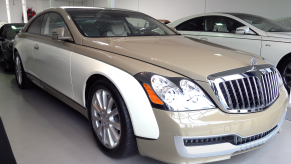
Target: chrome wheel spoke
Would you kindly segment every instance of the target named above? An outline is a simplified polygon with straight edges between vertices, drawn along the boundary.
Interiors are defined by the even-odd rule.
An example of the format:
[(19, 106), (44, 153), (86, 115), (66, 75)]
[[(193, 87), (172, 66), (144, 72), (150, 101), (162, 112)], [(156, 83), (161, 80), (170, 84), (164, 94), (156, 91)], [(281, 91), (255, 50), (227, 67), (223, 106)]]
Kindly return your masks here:
[(113, 141), (116, 143), (119, 139), (119, 135), (114, 128), (110, 126), (109, 129), (109, 131)]
[(103, 105), (103, 109), (106, 110), (107, 108), (107, 102), (108, 104), (107, 100), (107, 97), (108, 93), (107, 95), (106, 91), (103, 90), (102, 95)]
[(116, 107), (115, 109), (114, 109), (110, 112), (108, 116), (110, 117), (114, 116), (118, 114), (118, 111)]
[(96, 94), (94, 94), (92, 102), (92, 106), (94, 110), (95, 109), (98, 113), (101, 113), (101, 111), (97, 98)]
[(102, 140), (104, 145), (106, 145), (106, 129), (103, 125), (103, 129)]
[(112, 109), (112, 107), (114, 103), (114, 101), (112, 97), (110, 96), (107, 98), (109, 99), (107, 107), (107, 113), (110, 113)]
[(109, 129), (107, 126), (106, 131), (106, 139), (109, 146), (110, 147), (112, 148), (114, 144), (112, 141), (112, 137), (110, 135)]
[(102, 127), (100, 124), (95, 130), (95, 133), (99, 136), (100, 136)]
[(109, 124), (111, 125), (118, 130), (120, 130), (120, 123), (115, 122), (111, 121), (110, 122)]
[(102, 105), (103, 102), (101, 94), (102, 94), (102, 91), (98, 92), (96, 94), (98, 104), (101, 110), (105, 109), (103, 107), (103, 103)]

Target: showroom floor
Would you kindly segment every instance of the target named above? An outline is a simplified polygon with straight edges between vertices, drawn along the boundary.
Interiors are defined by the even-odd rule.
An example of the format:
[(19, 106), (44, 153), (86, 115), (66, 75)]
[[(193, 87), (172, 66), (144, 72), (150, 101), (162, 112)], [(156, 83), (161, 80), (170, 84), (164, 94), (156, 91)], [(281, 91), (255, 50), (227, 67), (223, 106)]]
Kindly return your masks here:
[[(87, 120), (80, 114), (68, 106), (41, 89), (36, 87), (28, 90), (22, 90), (18, 89), (13, 73), (4, 73), (0, 69), (0, 114), (15, 157), (18, 164), (95, 164), (102, 163), (111, 164), (115, 163), (122, 164), (136, 164), (134, 163), (144, 164), (148, 163), (152, 164), (161, 162), (142, 156), (137, 153), (127, 158), (117, 160), (109, 158), (100, 152), (92, 136)], [(262, 148), (240, 155), (232, 157), (230, 160), (213, 163), (214, 164), (291, 164), (291, 144), (290, 140), (291, 136), (291, 122), (286, 120), (284, 126), (282, 133), (278, 134), (268, 143)], [(291, 120), (291, 113), (289, 111), (287, 119)]]

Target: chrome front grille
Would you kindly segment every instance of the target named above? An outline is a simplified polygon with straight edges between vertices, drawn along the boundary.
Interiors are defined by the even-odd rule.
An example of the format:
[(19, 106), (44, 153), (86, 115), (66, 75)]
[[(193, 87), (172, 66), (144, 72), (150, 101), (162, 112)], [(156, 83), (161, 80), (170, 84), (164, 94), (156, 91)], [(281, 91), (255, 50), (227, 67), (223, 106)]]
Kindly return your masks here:
[(265, 109), (269, 106), (278, 98), (279, 94), (279, 86), (278, 82), (279, 78), (279, 72), (274, 68), (263, 68), (265, 69), (256, 70), (251, 72), (247, 72), (238, 74), (222, 76), (218, 77), (212, 77), (212, 79), (209, 79), (211, 85), (217, 96), (227, 112), (236, 113), (242, 113), (257, 112)]

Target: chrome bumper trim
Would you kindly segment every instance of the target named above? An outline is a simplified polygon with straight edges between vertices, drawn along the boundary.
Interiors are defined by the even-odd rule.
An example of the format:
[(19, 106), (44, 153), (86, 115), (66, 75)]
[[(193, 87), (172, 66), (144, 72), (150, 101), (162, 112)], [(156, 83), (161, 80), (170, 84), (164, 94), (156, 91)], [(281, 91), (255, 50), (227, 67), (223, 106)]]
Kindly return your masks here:
[(280, 130), (282, 125), (283, 125), (287, 111), (287, 108), (281, 120), (277, 125), (278, 125), (276, 129), (271, 132), (271, 133), (260, 139), (247, 143), (239, 145), (234, 145), (230, 143), (223, 143), (210, 145), (200, 146), (185, 146), (184, 143), (183, 139), (188, 138), (196, 138), (194, 137), (174, 136), (174, 142), (177, 150), (180, 156), (187, 158), (202, 158), (220, 156), (226, 155), (230, 155), (236, 152), (242, 151), (256, 147), (266, 143), (268, 141)]

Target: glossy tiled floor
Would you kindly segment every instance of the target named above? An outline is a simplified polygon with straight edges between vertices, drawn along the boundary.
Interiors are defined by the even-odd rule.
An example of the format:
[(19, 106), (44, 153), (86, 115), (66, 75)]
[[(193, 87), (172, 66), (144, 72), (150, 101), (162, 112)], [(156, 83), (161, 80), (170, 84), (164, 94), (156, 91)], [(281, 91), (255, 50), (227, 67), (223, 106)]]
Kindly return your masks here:
[[(100, 164), (137, 164), (144, 164), (148, 163), (153, 164), (163, 163), (153, 159), (141, 156), (138, 153), (128, 158), (116, 160), (109, 158), (101, 153), (96, 145), (90, 130), (87, 120), (80, 114), (46, 92), (36, 87), (28, 90), (22, 90), (18, 89), (15, 79), (13, 74), (4, 74), (0, 69), (0, 115), (2, 119), (16, 159), (18, 164)], [(282, 133), (277, 135), (268, 143), (263, 147), (254, 151), (233, 157), (229, 160), (213, 163), (214, 164), (291, 164), (291, 146), (291, 122), (286, 120)], [(291, 120), (291, 115), (289, 112), (289, 120)]]

